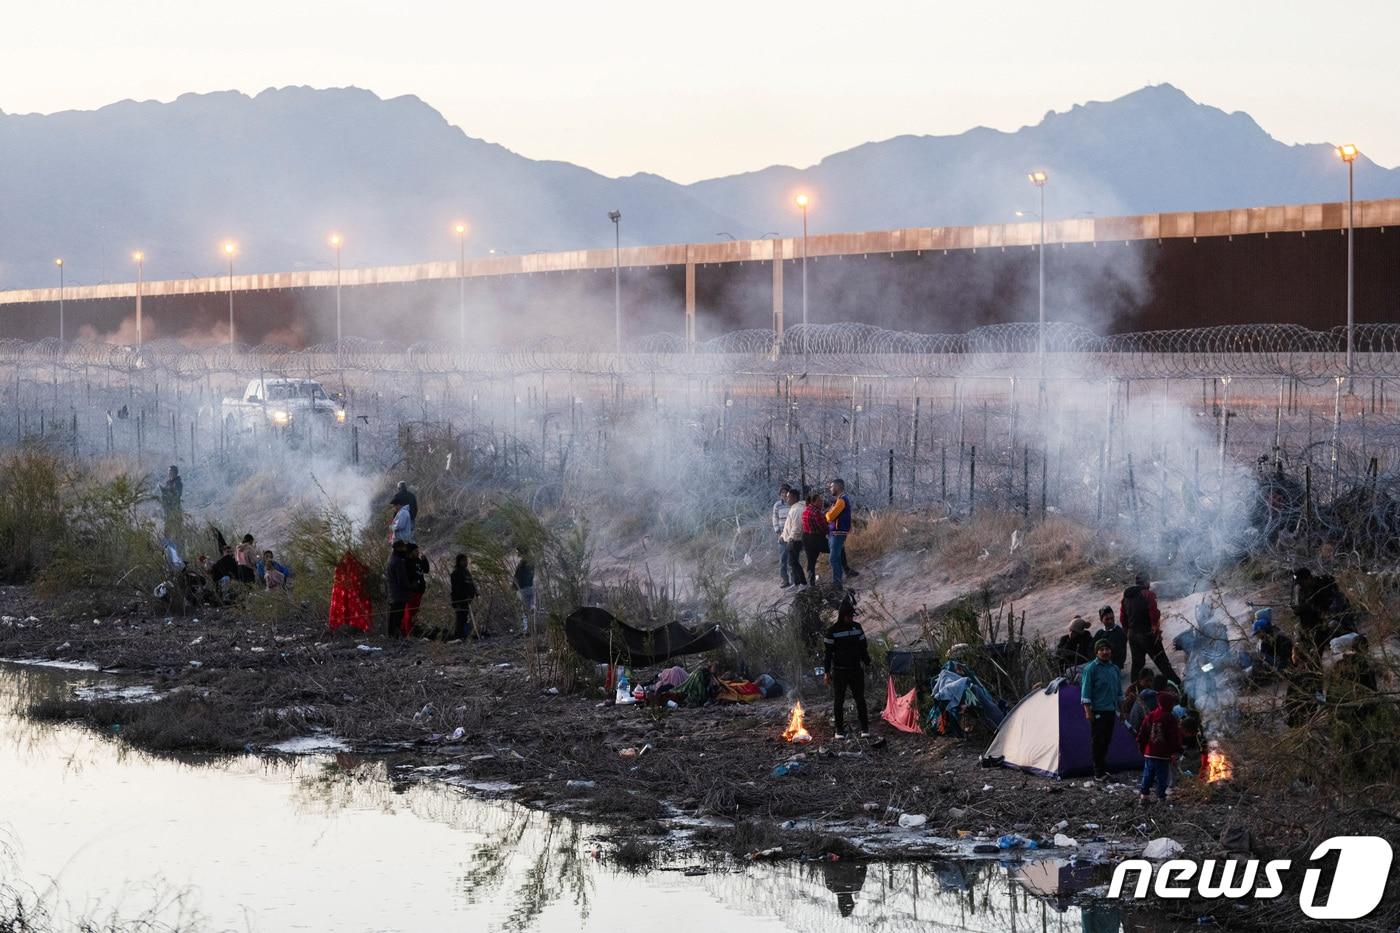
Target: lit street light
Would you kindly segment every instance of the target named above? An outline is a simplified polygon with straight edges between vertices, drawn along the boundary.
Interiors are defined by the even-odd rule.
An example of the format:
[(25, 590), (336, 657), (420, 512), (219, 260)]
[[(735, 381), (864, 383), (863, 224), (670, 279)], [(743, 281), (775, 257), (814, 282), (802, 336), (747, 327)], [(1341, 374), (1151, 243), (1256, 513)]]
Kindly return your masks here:
[(132, 259), (137, 263), (138, 274), (136, 296), (136, 343), (138, 347), (142, 345), (143, 331), (142, 302), (144, 252), (137, 250), (132, 255)]
[(233, 286), (233, 260), (237, 250), (237, 243), (231, 241), (225, 241), (222, 248), (228, 260), (228, 300), (229, 322), (229, 345), (233, 346), (235, 342)]
[(614, 269), (615, 301), (615, 351), (620, 361), (621, 349), (621, 316), (620, 293), (620, 225), (621, 213), (617, 210), (613, 210), (608, 213), (609, 220), (614, 224), (615, 234)]
[(59, 274), (59, 338), (62, 343), (64, 339), (64, 261), (62, 258), (56, 258), (55, 263), (58, 268)]
[(1042, 400), (1045, 392), (1045, 185), (1048, 179), (1048, 174), (1040, 169), (1027, 174), (1029, 179), (1039, 190), (1040, 198), (1039, 220), (1040, 224), (1038, 249), (1039, 257), (1038, 337), (1037, 347), (1039, 374), (1039, 389)]
[(330, 245), (334, 248), (336, 259), (336, 341), (338, 353), (342, 337), (341, 284), (341, 251), (343, 243), (343, 237), (338, 233), (332, 233), (329, 238)]
[(1347, 323), (1346, 346), (1347, 394), (1354, 394), (1353, 332), (1354, 328), (1354, 162), (1360, 150), (1353, 144), (1344, 144), (1336, 148), (1338, 155), (1347, 164), (1348, 170), (1347, 252), (1347, 292), (1346, 303)]
[(803, 226), (801, 277), (802, 292), (803, 354), (805, 359), (808, 352), (808, 298), (807, 275), (808, 239), (808, 209), (810, 200), (807, 194), (801, 193), (795, 197), (794, 202), (802, 210)]

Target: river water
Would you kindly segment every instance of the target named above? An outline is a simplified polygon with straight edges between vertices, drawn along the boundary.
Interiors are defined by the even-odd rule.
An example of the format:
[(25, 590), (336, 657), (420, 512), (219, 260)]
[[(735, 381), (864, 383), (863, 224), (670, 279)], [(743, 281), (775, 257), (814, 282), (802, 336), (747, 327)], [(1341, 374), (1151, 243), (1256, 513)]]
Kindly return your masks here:
[[(607, 830), (437, 784), (394, 785), (380, 762), (350, 762), (343, 756), (179, 758), (144, 754), (79, 726), (36, 724), (18, 713), (37, 698), (112, 683), (100, 674), (0, 664), (0, 885), (43, 907), (53, 928), (69, 929), (81, 920), (151, 921), (158, 928), (205, 930), (471, 931), (720, 931), (1119, 930), (1117, 909), (1079, 910), (1054, 892), (1085, 883), (1066, 867), (955, 863), (733, 863), (680, 854), (643, 873), (627, 872), (607, 859)], [(1131, 929), (1167, 927), (1130, 922)]]

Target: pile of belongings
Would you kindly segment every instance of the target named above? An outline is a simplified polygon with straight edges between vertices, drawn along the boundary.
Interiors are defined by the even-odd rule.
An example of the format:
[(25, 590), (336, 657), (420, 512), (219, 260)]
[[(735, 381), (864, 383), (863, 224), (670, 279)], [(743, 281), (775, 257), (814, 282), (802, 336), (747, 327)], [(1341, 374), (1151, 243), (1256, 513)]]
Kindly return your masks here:
[(989, 731), (996, 731), (1006, 713), (1003, 706), (990, 692), (971, 669), (959, 661), (950, 659), (944, 666), (931, 686), (932, 704), (928, 718), (934, 732), (942, 736), (963, 737), (966, 733), (964, 728), (969, 713), (975, 714)]
[(679, 665), (663, 669), (651, 682), (636, 685), (631, 692), (636, 702), (651, 705), (664, 705), (669, 702), (689, 706), (701, 706), (713, 702), (749, 703), (759, 699), (781, 697), (786, 694), (788, 687), (770, 675), (762, 674), (755, 680), (727, 680), (715, 674), (710, 665), (703, 665), (692, 673)]

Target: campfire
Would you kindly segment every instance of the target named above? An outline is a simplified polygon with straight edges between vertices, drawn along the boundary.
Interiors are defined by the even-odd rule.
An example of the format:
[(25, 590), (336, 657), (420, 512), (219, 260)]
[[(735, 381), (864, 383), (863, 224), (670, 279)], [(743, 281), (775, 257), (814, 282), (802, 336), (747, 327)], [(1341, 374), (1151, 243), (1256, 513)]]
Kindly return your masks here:
[(1202, 773), (1206, 782), (1211, 783), (1233, 779), (1233, 765), (1217, 742), (1212, 741), (1208, 744)]
[(782, 738), (789, 743), (808, 743), (812, 741), (812, 737), (804, 725), (804, 710), (802, 704), (798, 701), (791, 711), (787, 727), (782, 734)]

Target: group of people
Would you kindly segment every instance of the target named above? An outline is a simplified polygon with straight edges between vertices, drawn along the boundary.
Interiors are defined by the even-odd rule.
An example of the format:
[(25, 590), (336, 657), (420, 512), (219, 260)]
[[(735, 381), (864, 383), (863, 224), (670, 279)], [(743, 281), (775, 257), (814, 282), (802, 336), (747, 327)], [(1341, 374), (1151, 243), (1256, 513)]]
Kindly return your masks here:
[[(418, 499), (401, 480), (389, 502), (390, 521), (389, 526), (390, 554), (385, 571), (387, 600), (386, 635), (389, 639), (414, 635), (431, 569), (430, 561), (415, 539), (418, 519)], [(449, 576), (449, 597), (453, 615), (452, 640), (489, 636), (489, 631), (475, 619), (472, 606), (479, 593), (466, 553), (456, 553)], [(512, 583), (521, 607), (520, 633), (529, 634), (535, 607), (535, 566), (527, 547), (522, 544), (515, 547), (516, 560), (512, 575)]]
[(820, 555), (827, 554), (832, 584), (839, 589), (844, 586), (845, 579), (860, 576), (849, 564), (845, 548), (852, 526), (853, 508), (842, 479), (836, 477), (827, 485), (831, 498), (829, 503), (820, 492), (805, 488), (799, 489), (786, 482), (780, 485), (777, 498), (772, 507), (772, 529), (777, 538), (780, 580), (783, 589), (816, 585), (819, 581), (817, 567)]

